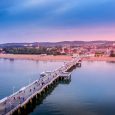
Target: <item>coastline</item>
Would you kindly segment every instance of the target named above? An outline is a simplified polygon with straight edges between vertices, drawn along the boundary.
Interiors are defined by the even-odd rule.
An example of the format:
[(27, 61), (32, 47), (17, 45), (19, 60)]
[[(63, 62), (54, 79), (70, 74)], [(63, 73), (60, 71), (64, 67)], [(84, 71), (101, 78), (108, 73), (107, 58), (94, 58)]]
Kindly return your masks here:
[(0, 54), (0, 59), (14, 59), (27, 60), (41, 61), (49, 61), (47, 60), (54, 61), (68, 61), (72, 60), (72, 56), (65, 56), (67, 55), (63, 56), (65, 55), (61, 56), (57, 56), (47, 55), (46, 56), (40, 55), (32, 55), (18, 54)]
[(104, 56), (100, 57), (95, 57), (83, 58), (84, 61), (102, 61), (115, 62), (115, 57), (111, 57)]
[[(43, 61), (49, 61), (47, 60), (54, 61), (69, 61), (73, 59), (72, 56), (60, 55), (61, 56), (57, 55), (59, 56), (45, 55), (47, 56), (39, 55), (33, 55), (19, 54), (0, 54), (0, 59), (13, 59), (28, 60)], [(81, 60), (86, 61), (110, 61), (113, 62), (111, 61), (115, 62), (115, 57), (106, 57), (102, 56), (104, 57), (92, 57), (84, 58)]]

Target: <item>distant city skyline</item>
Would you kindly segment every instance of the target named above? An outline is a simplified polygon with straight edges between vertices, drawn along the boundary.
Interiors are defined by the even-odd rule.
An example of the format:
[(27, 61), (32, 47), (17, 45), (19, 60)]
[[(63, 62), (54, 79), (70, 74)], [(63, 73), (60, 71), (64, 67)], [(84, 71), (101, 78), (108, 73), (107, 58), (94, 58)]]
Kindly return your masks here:
[(22, 42), (49, 42), (70, 41), (89, 41), (102, 40), (106, 40), (115, 41), (115, 1), (113, 0), (102, 0), (104, 1), (96, 0), (77, 0), (79, 1), (73, 0), (74, 1), (68, 0), (36, 0), (10, 0), (6, 2), (3, 0), (1, 0), (0, 5), (0, 43)]

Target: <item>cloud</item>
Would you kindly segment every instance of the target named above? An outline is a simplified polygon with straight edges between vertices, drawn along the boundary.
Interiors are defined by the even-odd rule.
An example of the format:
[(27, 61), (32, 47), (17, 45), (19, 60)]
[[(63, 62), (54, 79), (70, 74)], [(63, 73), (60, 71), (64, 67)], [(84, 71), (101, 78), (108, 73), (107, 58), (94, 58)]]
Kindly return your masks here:
[(115, 1), (113, 0), (68, 0), (9, 0), (6, 2), (5, 3), (6, 0), (0, 0), (2, 1), (0, 5), (0, 25), (1, 27), (12, 26), (16, 26), (16, 27), (20, 25), (26, 26), (27, 25), (34, 25), (35, 27), (37, 26), (38, 28), (42, 27), (63, 28), (79, 28), (80, 26), (89, 25), (97, 25), (104, 24), (115, 23)]
[(58, 7), (59, 4), (62, 3), (61, 0), (56, 1), (58, 0), (54, 1), (55, 0), (20, 0), (22, 1), (18, 2), (18, 4), (13, 5), (7, 9), (9, 13), (14, 14), (26, 12), (32, 10), (36, 10), (36, 11), (41, 9), (41, 10), (46, 8), (46, 9), (50, 7), (54, 7), (52, 6)]
[[(0, 0), (0, 42), (5, 42), (16, 41), (18, 42), (23, 41), (21, 42), (28, 41), (48, 41), (67, 40), (77, 40), (102, 39), (108, 39), (110, 38), (111, 40), (115, 39), (115, 28), (113, 28), (113, 26), (115, 27), (115, 0)], [(100, 26), (104, 26), (101, 29)], [(94, 26), (94, 28), (91, 27)], [(104, 28), (106, 27), (107, 29)]]

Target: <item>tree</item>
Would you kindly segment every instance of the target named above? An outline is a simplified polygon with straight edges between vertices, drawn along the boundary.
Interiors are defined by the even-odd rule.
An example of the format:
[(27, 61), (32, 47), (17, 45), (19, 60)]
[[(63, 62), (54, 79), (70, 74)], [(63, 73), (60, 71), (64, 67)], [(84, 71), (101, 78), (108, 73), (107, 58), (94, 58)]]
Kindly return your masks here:
[(113, 50), (111, 50), (110, 53), (110, 57), (115, 57), (115, 54)]

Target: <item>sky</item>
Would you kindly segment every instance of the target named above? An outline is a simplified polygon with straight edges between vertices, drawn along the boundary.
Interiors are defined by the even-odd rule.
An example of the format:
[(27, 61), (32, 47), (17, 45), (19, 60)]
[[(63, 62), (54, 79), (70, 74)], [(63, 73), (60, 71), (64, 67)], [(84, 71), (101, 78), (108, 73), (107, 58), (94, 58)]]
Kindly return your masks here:
[(82, 41), (103, 40), (110, 40), (115, 41), (115, 0), (0, 0), (0, 43), (22, 42), (50, 42), (65, 41), (80, 40), (78, 41), (84, 40)]

